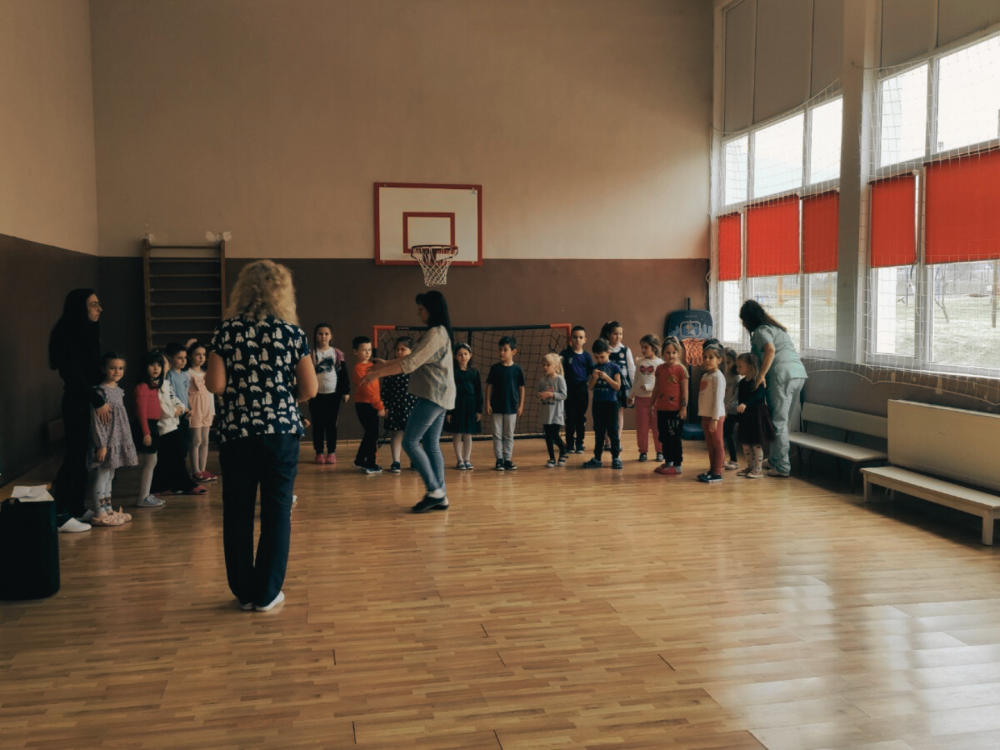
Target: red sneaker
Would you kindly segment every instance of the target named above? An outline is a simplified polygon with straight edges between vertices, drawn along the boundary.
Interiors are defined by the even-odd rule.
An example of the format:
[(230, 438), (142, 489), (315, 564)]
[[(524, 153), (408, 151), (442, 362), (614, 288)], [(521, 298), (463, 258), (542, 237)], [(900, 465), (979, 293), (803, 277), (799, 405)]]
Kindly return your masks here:
[(337, 457), (335, 453), (331, 453), (326, 455), (326, 463), (332, 465), (337, 465)]
[(321, 465), (326, 464), (326, 460), (324, 454), (318, 453), (315, 458), (315, 464)]

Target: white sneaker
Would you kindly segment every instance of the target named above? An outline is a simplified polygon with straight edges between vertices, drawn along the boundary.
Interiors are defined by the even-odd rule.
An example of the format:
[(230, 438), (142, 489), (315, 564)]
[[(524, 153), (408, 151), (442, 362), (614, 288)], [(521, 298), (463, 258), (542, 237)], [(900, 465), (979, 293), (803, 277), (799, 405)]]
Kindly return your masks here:
[(58, 527), (58, 533), (77, 533), (89, 531), (92, 529), (91, 525), (80, 521), (74, 518), (70, 518), (65, 523)]
[(93, 518), (95, 514), (93, 510), (88, 509), (78, 520), (82, 523), (89, 523), (92, 518)]
[(284, 601), (285, 597), (281, 590), (278, 594), (273, 601), (266, 605), (262, 606), (255, 606), (255, 611), (260, 612), (265, 612), (270, 610)]

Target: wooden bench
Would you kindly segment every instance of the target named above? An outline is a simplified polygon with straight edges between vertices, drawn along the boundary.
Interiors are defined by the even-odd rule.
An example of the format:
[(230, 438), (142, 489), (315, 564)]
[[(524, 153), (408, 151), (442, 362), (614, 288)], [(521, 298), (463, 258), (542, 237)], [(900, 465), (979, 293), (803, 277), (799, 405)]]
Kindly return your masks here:
[(994, 493), (1000, 489), (1000, 463), (994, 457), (996, 446), (1000, 445), (1000, 416), (906, 401), (889, 401), (889, 466), (862, 469), (865, 502), (871, 499), (871, 488), (875, 485), (888, 488), (891, 500), (899, 492), (977, 516), (982, 519), (982, 544), (993, 545), (993, 521), (1000, 517), (1000, 496)]
[(811, 424), (822, 425), (843, 431), (844, 435), (841, 440), (820, 436), (803, 431), (789, 433), (789, 442), (800, 449), (800, 458), (802, 449), (828, 454), (851, 463), (851, 487), (853, 492), (854, 487), (855, 469), (862, 464), (883, 463), (888, 460), (887, 452), (847, 442), (854, 433), (885, 439), (888, 435), (888, 420), (884, 417), (825, 406), (806, 402), (802, 409), (802, 420), (805, 426)]

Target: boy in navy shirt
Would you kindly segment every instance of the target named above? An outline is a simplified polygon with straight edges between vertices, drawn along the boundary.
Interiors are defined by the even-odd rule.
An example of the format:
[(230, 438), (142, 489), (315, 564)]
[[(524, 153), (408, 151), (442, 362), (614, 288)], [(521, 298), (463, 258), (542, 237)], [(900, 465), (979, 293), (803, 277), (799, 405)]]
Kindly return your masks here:
[(496, 471), (510, 471), (518, 469), (512, 460), (514, 434), (516, 419), (522, 414), (525, 388), (525, 379), (522, 369), (513, 360), (517, 351), (515, 336), (504, 336), (499, 341), (499, 352), (501, 361), (492, 365), (487, 380), (486, 403), (487, 414), (492, 415), (493, 425), (493, 444), (496, 460)]
[(584, 436), (586, 421), (586, 412), (589, 400), (588, 380), (593, 369), (593, 360), (589, 352), (583, 350), (586, 343), (586, 331), (583, 326), (574, 326), (571, 331), (570, 346), (561, 352), (564, 374), (567, 383), (566, 416), (566, 443), (569, 453), (584, 454)]
[(611, 347), (607, 340), (599, 337), (592, 346), (595, 363), (588, 381), (589, 386), (593, 393), (593, 415), (595, 434), (595, 443), (594, 458), (584, 463), (582, 468), (602, 468), (602, 453), (606, 435), (611, 443), (612, 469), (624, 469), (620, 457), (620, 442), (618, 430), (618, 393), (622, 386), (622, 375), (619, 366), (609, 361)]

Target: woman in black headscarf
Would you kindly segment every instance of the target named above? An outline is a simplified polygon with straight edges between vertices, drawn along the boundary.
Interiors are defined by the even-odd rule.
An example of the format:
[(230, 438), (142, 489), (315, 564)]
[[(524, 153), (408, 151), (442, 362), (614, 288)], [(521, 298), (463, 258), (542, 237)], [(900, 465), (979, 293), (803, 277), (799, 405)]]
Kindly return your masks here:
[(90, 530), (90, 525), (78, 520), (85, 512), (84, 501), (87, 478), (86, 458), (89, 444), (90, 408), (94, 408), (98, 418), (106, 422), (110, 419), (110, 407), (95, 388), (102, 380), (99, 320), (102, 310), (96, 293), (91, 289), (84, 288), (71, 291), (66, 297), (62, 316), (52, 330), (49, 342), (49, 362), (51, 369), (57, 370), (64, 382), (64, 394), (62, 400), (62, 412), (65, 434), (65, 454), (63, 463), (53, 483), (60, 532), (73, 532)]

